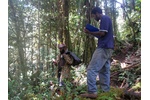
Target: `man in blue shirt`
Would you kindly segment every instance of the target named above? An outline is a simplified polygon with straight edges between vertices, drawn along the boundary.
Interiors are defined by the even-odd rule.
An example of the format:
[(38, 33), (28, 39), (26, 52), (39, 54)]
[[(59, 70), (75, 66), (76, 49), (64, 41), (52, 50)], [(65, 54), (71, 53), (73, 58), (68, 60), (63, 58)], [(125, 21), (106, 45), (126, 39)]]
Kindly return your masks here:
[(102, 14), (102, 9), (98, 8), (100, 7), (95, 7), (91, 12), (92, 16), (96, 21), (100, 21), (100, 30), (95, 32), (87, 30), (85, 27), (84, 32), (86, 33), (94, 36), (98, 38), (98, 42), (97, 47), (93, 54), (92, 58), (88, 66), (87, 71), (87, 77), (88, 93), (82, 94), (81, 93), (81, 97), (92, 98), (97, 98), (97, 92), (96, 79), (97, 75), (99, 75), (99, 79), (101, 88), (103, 92), (106, 92), (110, 90), (110, 58), (111, 58), (114, 46), (113, 32), (112, 23), (111, 19), (107, 16)]

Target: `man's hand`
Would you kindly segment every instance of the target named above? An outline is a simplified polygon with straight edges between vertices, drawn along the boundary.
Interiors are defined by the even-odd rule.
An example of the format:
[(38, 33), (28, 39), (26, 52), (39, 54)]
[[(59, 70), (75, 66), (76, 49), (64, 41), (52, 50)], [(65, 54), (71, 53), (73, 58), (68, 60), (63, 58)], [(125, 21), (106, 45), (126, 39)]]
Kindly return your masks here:
[(84, 32), (88, 34), (92, 33), (87, 29), (84, 27)]
[(53, 62), (56, 66), (57, 64), (57, 63), (55, 59), (52, 59), (52, 64)]

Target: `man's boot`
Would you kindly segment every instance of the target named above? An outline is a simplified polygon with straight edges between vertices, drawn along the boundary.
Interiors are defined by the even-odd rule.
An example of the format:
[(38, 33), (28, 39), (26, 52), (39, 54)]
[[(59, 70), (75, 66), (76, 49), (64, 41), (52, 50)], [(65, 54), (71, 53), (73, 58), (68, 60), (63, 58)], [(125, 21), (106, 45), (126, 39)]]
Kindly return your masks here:
[(98, 95), (93, 93), (87, 93), (79, 95), (84, 98), (87, 98), (96, 99)]

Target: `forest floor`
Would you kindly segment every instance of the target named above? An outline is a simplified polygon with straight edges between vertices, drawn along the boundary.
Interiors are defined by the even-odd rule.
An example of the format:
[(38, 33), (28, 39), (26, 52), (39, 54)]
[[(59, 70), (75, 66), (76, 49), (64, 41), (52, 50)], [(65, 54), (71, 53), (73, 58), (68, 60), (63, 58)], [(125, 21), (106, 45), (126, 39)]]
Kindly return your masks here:
[[(141, 98), (141, 48), (140, 48), (136, 50), (128, 49), (130, 50), (121, 50), (123, 51), (119, 53), (112, 57), (112, 61), (111, 65), (112, 63), (111, 72), (111, 86), (120, 88), (124, 90), (123, 97), (121, 100), (140, 100)], [(127, 52), (124, 52), (125, 51)]]
[[(98, 89), (98, 96), (96, 100), (141, 100), (141, 48), (136, 49), (136, 50), (124, 48), (125, 49), (118, 49), (119, 51), (116, 50), (113, 55), (111, 62), (111, 69), (110, 84), (111, 86), (110, 91), (105, 93), (101, 91), (101, 89)], [(81, 98), (80, 95), (81, 94), (85, 92), (86, 92), (87, 88), (86, 81), (86, 70), (85, 65), (80, 65), (79, 67), (74, 69), (75, 73), (77, 73), (78, 76), (74, 79), (77, 79), (76, 83), (74, 85), (74, 81), (66, 81), (66, 83), (64, 87), (59, 87), (56, 81), (52, 80), (55, 77), (52, 77), (46, 78), (47, 85), (44, 85), (43, 87), (43, 78), (40, 78), (42, 83), (41, 85), (34, 88), (38, 91), (36, 92), (38, 93), (29, 93), (24, 96), (24, 98), (39, 98), (40, 95), (42, 99), (33, 99), (36, 100), (92, 100), (94, 99), (85, 98)], [(99, 84), (98, 83), (100, 81), (97, 81), (97, 83), (98, 88), (100, 88)], [(40, 91), (37, 90), (37, 88), (38, 87), (40, 88)], [(25, 100), (32, 100), (30, 99), (22, 99)], [(50, 84), (49, 83), (49, 79), (51, 79)], [(44, 76), (43, 74), (42, 77)], [(49, 94), (48, 96), (46, 95)]]

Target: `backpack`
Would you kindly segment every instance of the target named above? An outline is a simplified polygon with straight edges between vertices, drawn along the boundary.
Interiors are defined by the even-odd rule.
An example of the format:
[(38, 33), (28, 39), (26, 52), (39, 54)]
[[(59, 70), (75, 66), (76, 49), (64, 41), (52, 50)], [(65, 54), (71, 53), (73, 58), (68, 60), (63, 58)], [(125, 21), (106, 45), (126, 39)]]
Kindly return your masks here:
[(70, 51), (69, 51), (65, 54), (69, 54), (73, 59), (73, 63), (70, 65), (76, 66), (74, 65), (79, 65), (81, 62), (80, 58), (77, 57), (77, 55)]

